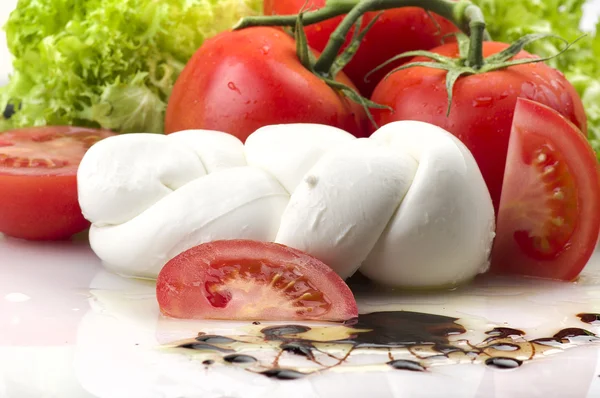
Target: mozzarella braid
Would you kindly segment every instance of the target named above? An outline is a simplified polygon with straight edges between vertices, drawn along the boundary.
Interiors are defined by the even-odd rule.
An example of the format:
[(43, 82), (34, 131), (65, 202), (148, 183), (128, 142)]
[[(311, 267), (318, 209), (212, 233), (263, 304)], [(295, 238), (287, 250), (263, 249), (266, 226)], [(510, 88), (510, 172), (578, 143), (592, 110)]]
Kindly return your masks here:
[(344, 279), (358, 270), (373, 280), (388, 285), (421, 288), (462, 283), (487, 269), (490, 250), (494, 235), (494, 211), (488, 190), (472, 155), (458, 139), (443, 129), (423, 122), (405, 121), (387, 124), (369, 138), (357, 139), (345, 131), (324, 125), (298, 124), (266, 126), (253, 133), (244, 144), (230, 134), (204, 130), (184, 131), (169, 135), (133, 134), (110, 137), (95, 144), (83, 158), (78, 173), (79, 201), (85, 217), (91, 222), (90, 239), (92, 248), (108, 268), (122, 275), (144, 278), (155, 278), (165, 263), (179, 253), (204, 242), (222, 239), (248, 239), (278, 242), (307, 252), (329, 265)]

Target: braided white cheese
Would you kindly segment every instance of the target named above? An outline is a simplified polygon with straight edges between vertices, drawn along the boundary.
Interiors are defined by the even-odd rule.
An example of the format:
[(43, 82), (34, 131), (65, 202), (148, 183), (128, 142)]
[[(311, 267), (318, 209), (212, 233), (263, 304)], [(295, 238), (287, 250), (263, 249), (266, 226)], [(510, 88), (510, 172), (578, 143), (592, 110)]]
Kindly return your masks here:
[(143, 278), (155, 278), (164, 264), (179, 253), (199, 244), (216, 239), (249, 239), (278, 242), (304, 251), (322, 260), (345, 279), (358, 269), (374, 281), (394, 286), (427, 287), (453, 285), (463, 282), (486, 270), (494, 232), (494, 211), (488, 191), (473, 156), (461, 142), (445, 130), (423, 122), (405, 121), (388, 124), (367, 139), (357, 139), (345, 131), (324, 125), (298, 124), (267, 126), (253, 133), (244, 144), (231, 135), (213, 131), (184, 131), (169, 135), (137, 134), (115, 136), (96, 143), (84, 157), (78, 171), (79, 201), (85, 217), (91, 222), (90, 245), (107, 267), (119, 274)]

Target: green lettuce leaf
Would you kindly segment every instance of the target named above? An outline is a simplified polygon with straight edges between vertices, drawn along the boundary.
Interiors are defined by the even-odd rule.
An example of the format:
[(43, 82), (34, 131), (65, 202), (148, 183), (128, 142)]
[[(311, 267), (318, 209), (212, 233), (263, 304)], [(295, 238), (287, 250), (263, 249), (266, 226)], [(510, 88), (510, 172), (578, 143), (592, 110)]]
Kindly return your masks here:
[[(583, 16), (583, 7), (586, 0), (472, 0), (483, 10), (491, 37), (496, 41), (511, 42), (520, 37), (530, 33), (553, 33), (572, 42), (586, 33), (588, 34), (577, 42), (570, 50), (547, 62), (551, 66), (563, 72), (576, 89), (582, 98), (588, 119), (588, 137), (600, 161), (600, 34), (592, 32), (583, 32), (580, 28), (580, 21)], [(542, 56), (548, 56), (558, 53), (565, 45), (557, 40), (540, 40), (528, 46), (527, 51)], [(598, 23), (594, 32), (600, 32), (600, 23)]]
[[(14, 71), (8, 84), (0, 89), (0, 131), (18, 127), (67, 124), (109, 128), (121, 133), (138, 132), (163, 133), (164, 110), (173, 85), (185, 64), (205, 39), (231, 27), (241, 16), (259, 14), (263, 0), (19, 0), (17, 7), (11, 14), (5, 28), (9, 50), (14, 57), (13, 64)], [(7, 107), (16, 111), (8, 118), (1, 115)]]

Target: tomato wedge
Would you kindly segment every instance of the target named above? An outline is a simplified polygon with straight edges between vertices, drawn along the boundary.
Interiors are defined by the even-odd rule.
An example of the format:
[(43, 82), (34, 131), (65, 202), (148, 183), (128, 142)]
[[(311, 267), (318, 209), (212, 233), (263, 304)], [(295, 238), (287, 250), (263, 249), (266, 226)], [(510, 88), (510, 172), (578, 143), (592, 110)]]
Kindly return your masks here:
[(343, 321), (357, 317), (358, 313), (355, 300), (349, 288), (333, 270), (317, 259), (295, 249), (280, 244), (247, 240), (221, 240), (202, 244), (185, 251), (168, 262), (159, 273), (157, 284), (157, 298), (162, 314), (173, 318), (194, 319), (267, 320), (316, 320)]
[(78, 203), (76, 177), (77, 169), (82, 158), (89, 147), (98, 141), (114, 134), (107, 130), (103, 130), (65, 126), (52, 126), (17, 129), (0, 134), (0, 233), (13, 237), (32, 240), (52, 240), (65, 239), (86, 229), (89, 225), (83, 216)]
[(577, 277), (590, 258), (595, 248), (600, 230), (600, 173), (597, 159), (586, 138), (577, 127), (551, 108), (531, 100), (519, 99), (516, 106), (509, 143), (509, 149), (498, 215), (496, 240), (492, 251), (492, 272), (506, 273), (553, 279), (572, 280)]

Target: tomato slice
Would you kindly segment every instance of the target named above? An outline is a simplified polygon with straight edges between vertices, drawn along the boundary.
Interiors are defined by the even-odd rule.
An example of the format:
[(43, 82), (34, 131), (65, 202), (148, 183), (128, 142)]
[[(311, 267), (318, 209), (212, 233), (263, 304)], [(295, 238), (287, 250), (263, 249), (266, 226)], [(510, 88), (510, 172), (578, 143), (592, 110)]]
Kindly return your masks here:
[(98, 141), (114, 134), (111, 131), (67, 126), (45, 126), (12, 130), (0, 134), (0, 233), (14, 237), (33, 240), (54, 240), (67, 238), (86, 229), (89, 225), (82, 215), (78, 202), (76, 179), (76, 174), (80, 161), (89, 147)]
[(199, 245), (184, 252), (169, 261), (160, 272), (157, 281), (157, 298), (162, 314), (173, 318), (194, 319), (271, 320), (319, 320), (342, 321), (354, 318), (358, 315), (356, 303), (351, 290), (334, 271), (322, 262), (300, 251), (280, 244), (247, 240), (220, 240)]
[(595, 248), (600, 230), (600, 173), (597, 159), (586, 138), (577, 127), (551, 108), (529, 100), (519, 99), (516, 106), (509, 144), (509, 148), (497, 222), (497, 234), (492, 252), (492, 272), (516, 274), (552, 279), (571, 280), (578, 276), (590, 258)]

